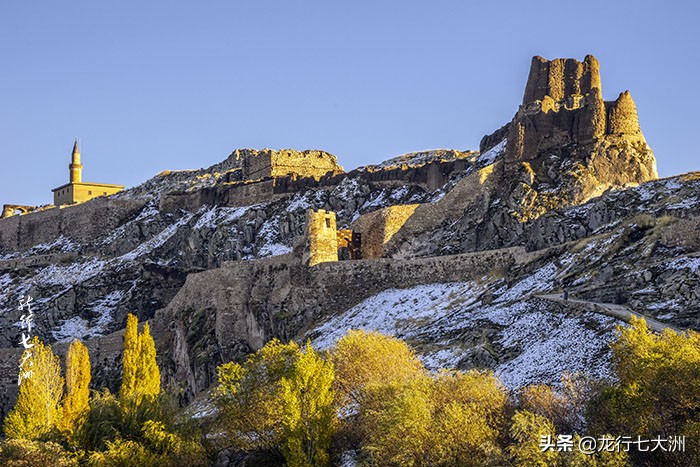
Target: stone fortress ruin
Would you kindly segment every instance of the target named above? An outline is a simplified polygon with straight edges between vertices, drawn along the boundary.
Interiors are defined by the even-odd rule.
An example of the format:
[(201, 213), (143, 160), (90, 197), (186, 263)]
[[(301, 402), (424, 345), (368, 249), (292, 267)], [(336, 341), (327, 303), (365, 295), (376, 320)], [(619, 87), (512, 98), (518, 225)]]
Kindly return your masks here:
[[(210, 386), (217, 362), (242, 356), (272, 338), (293, 339), (320, 319), (345, 310), (388, 288), (473, 280), (536, 269), (562, 253), (564, 241), (591, 233), (575, 224), (559, 238), (547, 222), (533, 223), (537, 216), (591, 197), (602, 188), (642, 182), (655, 177), (654, 158), (643, 140), (633, 103), (626, 92), (613, 102), (602, 102), (596, 59), (547, 61), (535, 56), (523, 102), (512, 122), (482, 140), (482, 153), (439, 150), (408, 154), (380, 164), (344, 172), (334, 155), (321, 151), (239, 149), (217, 165), (201, 170), (164, 172), (143, 184), (118, 194), (60, 205), (66, 209), (33, 210), (26, 206), (6, 205), (6, 212), (28, 212), (0, 220), (0, 253), (14, 253), (0, 262), (0, 271), (20, 270), (29, 277), (42, 266), (100, 263), (100, 273), (79, 282), (44, 308), (57, 324), (76, 315), (121, 286), (129, 276), (138, 294), (126, 295), (113, 316), (113, 325), (119, 325), (124, 310), (139, 310), (152, 323), (160, 354), (171, 363), (164, 372), (164, 381), (184, 384), (187, 398)], [(117, 361), (122, 336), (112, 327), (109, 334), (88, 341), (101, 360)], [(79, 251), (30, 249), (36, 245), (50, 245), (62, 236), (65, 243), (76, 243)], [(81, 183), (79, 149), (75, 146), (71, 168), (71, 184)], [(18, 349), (4, 349), (6, 362), (17, 357)], [(281, 248), (261, 253), (270, 244)]]

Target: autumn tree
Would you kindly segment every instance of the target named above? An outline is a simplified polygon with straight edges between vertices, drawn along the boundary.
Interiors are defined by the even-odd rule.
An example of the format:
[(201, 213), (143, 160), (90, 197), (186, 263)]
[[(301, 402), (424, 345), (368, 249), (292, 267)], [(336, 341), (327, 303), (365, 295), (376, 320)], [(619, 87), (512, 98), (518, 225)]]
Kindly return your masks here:
[(124, 334), (123, 371), (122, 384), (120, 390), (120, 401), (132, 400), (137, 406), (145, 398), (157, 396), (160, 392), (160, 372), (157, 366), (155, 344), (150, 333), (150, 328), (148, 322), (144, 326), (143, 331), (138, 332), (138, 317), (128, 313), (126, 328)]
[(499, 443), (505, 434), (508, 399), (505, 389), (491, 373), (473, 370), (469, 372), (442, 372), (436, 375), (422, 374), (405, 383), (393, 382), (383, 385), (377, 384), (370, 390), (376, 393), (369, 407), (360, 406), (358, 422), (362, 427), (361, 449), (372, 464), (394, 466), (408, 466), (503, 465), (504, 454)]
[(91, 378), (91, 366), (87, 347), (78, 340), (74, 340), (70, 344), (66, 358), (66, 392), (61, 409), (61, 429), (65, 432), (72, 434), (89, 409), (89, 385)]
[(551, 420), (537, 414), (525, 410), (516, 412), (512, 419), (512, 424), (510, 428), (510, 434), (514, 442), (509, 449), (515, 466), (540, 466), (545, 467), (559, 465), (559, 459), (555, 448), (542, 448), (542, 440), (551, 444), (556, 441), (555, 427)]
[(155, 344), (150, 332), (150, 328), (149, 323), (145, 323), (143, 330), (139, 335), (139, 364), (137, 368), (136, 377), (135, 393), (143, 396), (150, 397), (157, 396), (160, 392), (160, 388), (161, 380), (159, 368), (157, 364)]
[(368, 395), (366, 389), (378, 384), (396, 383), (401, 384), (409, 382), (425, 373), (424, 367), (411, 348), (402, 340), (373, 331), (351, 330), (336, 343), (331, 353), (337, 376), (335, 382), (340, 404), (354, 404), (361, 403)]
[(281, 379), (282, 406), (284, 411), (282, 423), (284, 428), (283, 452), (289, 466), (320, 466), (329, 464), (328, 450), (336, 421), (334, 406), (334, 392), (332, 388), (334, 377), (333, 363), (322, 360), (308, 341), (304, 351), (297, 359), (290, 375)]
[(227, 442), (242, 450), (262, 450), (282, 456), (289, 466), (324, 465), (328, 463), (328, 449), (335, 425), (334, 398), (332, 386), (334, 375), (332, 364), (323, 360), (308, 343), (303, 351), (296, 343), (283, 344), (277, 340), (272, 340), (260, 350), (249, 356), (243, 365), (231, 362), (218, 367), (219, 384), (214, 401), (220, 409), (217, 428), (227, 431)]
[(521, 390), (518, 398), (522, 409), (542, 416), (552, 421), (559, 432), (566, 433), (582, 433), (586, 430), (585, 421), (585, 416), (589, 403), (601, 388), (602, 384), (598, 381), (581, 374), (563, 374), (559, 385), (557, 387), (543, 384), (529, 385)]
[(127, 316), (126, 328), (124, 332), (123, 341), (124, 348), (123, 353), (123, 359), (122, 382), (120, 390), (120, 399), (124, 400), (135, 393), (136, 389), (137, 374), (139, 366), (140, 349), (138, 331), (138, 318), (130, 312)]
[(427, 372), (411, 348), (399, 339), (375, 332), (351, 331), (337, 342), (331, 353), (336, 369), (336, 387), (339, 393), (339, 409), (343, 415), (343, 429), (351, 448), (359, 449), (371, 464), (412, 466), (435, 465), (499, 465), (505, 459), (501, 444), (506, 435), (508, 399), (505, 389), (492, 373), (479, 371), (463, 372), (442, 372), (432, 375)]
[[(52, 351), (51, 346), (46, 346), (35, 336), (30, 342), (31, 347), (26, 349), (23, 354), (22, 359), (25, 363), (25, 369), (29, 368), (31, 375), (25, 375), (21, 380), (16, 404), (4, 420), (4, 432), (8, 438), (36, 439), (46, 434), (59, 423), (59, 404), (63, 391), (64, 380), (61, 374), (60, 360)], [(29, 361), (32, 366), (26, 366)]]
[(282, 344), (279, 340), (273, 339), (262, 348), (249, 356), (243, 364), (231, 362), (220, 365), (217, 369), (219, 385), (216, 390), (214, 401), (219, 408), (217, 428), (227, 432), (227, 442), (242, 450), (252, 450), (277, 451), (281, 456), (281, 447), (283, 439), (283, 428), (279, 418), (283, 412), (280, 381), (291, 376), (293, 366), (299, 356), (300, 350), (296, 343)]
[(613, 368), (620, 382), (604, 389), (591, 406), (590, 417), (592, 430), (598, 433), (609, 433), (620, 436), (633, 434), (648, 439), (659, 436), (668, 437), (687, 435), (686, 452), (631, 452), (633, 459), (640, 463), (675, 465), (673, 462), (700, 465), (700, 443), (692, 439), (692, 434), (699, 433), (700, 421), (700, 334), (693, 331), (681, 334), (668, 330), (659, 335), (652, 333), (643, 319), (633, 319), (630, 326), (619, 328), (620, 337), (611, 345), (613, 356)]

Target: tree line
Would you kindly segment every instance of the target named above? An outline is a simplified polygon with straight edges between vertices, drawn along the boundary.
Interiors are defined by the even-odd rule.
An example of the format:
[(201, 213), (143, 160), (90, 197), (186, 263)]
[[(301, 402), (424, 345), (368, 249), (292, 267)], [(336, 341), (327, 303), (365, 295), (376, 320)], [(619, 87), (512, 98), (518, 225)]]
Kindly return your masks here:
[[(700, 465), (700, 335), (694, 332), (653, 334), (642, 319), (618, 329), (619, 337), (611, 344), (613, 379), (604, 382), (579, 375), (564, 375), (558, 385), (531, 385), (514, 392), (507, 390), (492, 372), (484, 370), (428, 372), (409, 345), (399, 339), (374, 332), (351, 330), (328, 351), (318, 351), (308, 342), (302, 346), (273, 340), (243, 361), (218, 366), (218, 384), (209, 394), (216, 413), (203, 432), (185, 417), (177, 416), (174, 399), (161, 391), (155, 348), (147, 323), (139, 333), (137, 319), (129, 314), (124, 338), (123, 373), (119, 395), (89, 389), (90, 365), (87, 348), (77, 340), (69, 346), (64, 379), (58, 358), (36, 338), (33, 342), (34, 376), (22, 381), (16, 405), (5, 419), (4, 430), (7, 440), (0, 444), (0, 462), (4, 465), (115, 466), (210, 465), (222, 449), (243, 457), (248, 465), (324, 466), (348, 463), (371, 466), (555, 466)], [(617, 440), (628, 435), (638, 439), (685, 437), (684, 450), (605, 449), (586, 454), (577, 448), (583, 437)], [(566, 439), (570, 448), (543, 449), (543, 443)]]

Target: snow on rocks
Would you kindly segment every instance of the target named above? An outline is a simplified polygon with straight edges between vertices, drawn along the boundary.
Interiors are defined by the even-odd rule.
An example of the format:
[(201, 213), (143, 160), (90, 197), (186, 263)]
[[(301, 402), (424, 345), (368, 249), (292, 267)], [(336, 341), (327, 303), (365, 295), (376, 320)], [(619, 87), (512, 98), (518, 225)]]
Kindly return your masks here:
[(495, 162), (497, 158), (498, 158), (504, 154), (506, 149), (507, 143), (507, 139), (508, 138), (504, 139), (496, 145), (479, 156), (478, 160), (481, 164), (485, 165), (489, 165)]
[(123, 261), (132, 261), (139, 257), (147, 254), (161, 246), (176, 233), (180, 227), (188, 223), (195, 214), (188, 213), (173, 224), (166, 228), (157, 235), (143, 243), (133, 250), (116, 259)]
[[(536, 299), (523, 300), (524, 293), (543, 288), (552, 277), (556, 269), (551, 263), (509, 289), (504, 287), (497, 292), (498, 298), (492, 305), (486, 305), (479, 298), (489, 287), (471, 282), (423, 285), (404, 289), (391, 289), (378, 293), (343, 313), (329, 318), (308, 334), (315, 346), (326, 350), (351, 329), (374, 330), (406, 340), (414, 344), (420, 358), (429, 369), (473, 367), (470, 357), (477, 347), (499, 347), (501, 355), (516, 355), (504, 360), (497, 357), (492, 368), (508, 387), (516, 388), (533, 383), (557, 383), (563, 372), (586, 372), (598, 377), (608, 377), (609, 357), (608, 344), (613, 339), (616, 320), (589, 312), (578, 315), (561, 314), (552, 304)], [(491, 329), (492, 334), (489, 341), (472, 345), (474, 336), (479, 336), (484, 329)]]

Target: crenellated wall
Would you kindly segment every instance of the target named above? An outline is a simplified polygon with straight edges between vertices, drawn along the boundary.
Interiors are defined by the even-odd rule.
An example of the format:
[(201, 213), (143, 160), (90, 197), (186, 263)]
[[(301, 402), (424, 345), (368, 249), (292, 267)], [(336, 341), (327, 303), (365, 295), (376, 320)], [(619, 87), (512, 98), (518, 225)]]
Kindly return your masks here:
[(573, 95), (584, 95), (590, 93), (595, 88), (601, 89), (600, 68), (598, 60), (593, 55), (587, 55), (582, 63), (575, 59), (561, 59), (547, 60), (539, 56), (533, 57), (523, 99), (523, 105), (538, 100), (543, 101), (545, 96), (549, 96), (553, 101), (558, 102)]

